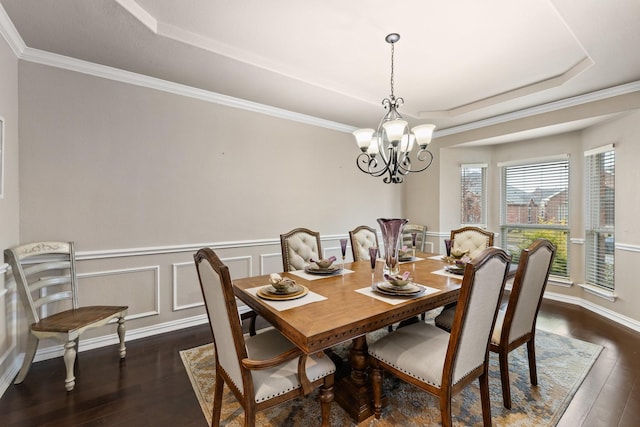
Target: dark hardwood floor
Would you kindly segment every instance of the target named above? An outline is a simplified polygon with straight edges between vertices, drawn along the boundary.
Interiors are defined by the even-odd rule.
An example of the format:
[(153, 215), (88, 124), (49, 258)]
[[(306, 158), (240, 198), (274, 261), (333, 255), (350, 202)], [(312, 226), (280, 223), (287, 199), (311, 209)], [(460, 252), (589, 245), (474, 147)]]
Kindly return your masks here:
[[(76, 387), (72, 392), (66, 392), (63, 385), (64, 365), (61, 358), (35, 363), (23, 384), (10, 386), (0, 401), (0, 425), (8, 427), (13, 426), (206, 426), (205, 420), (184, 369), (178, 352), (211, 341), (208, 325), (204, 325), (127, 343), (127, 359), (119, 363), (116, 346), (80, 353), (76, 366)], [(578, 307), (545, 300), (539, 316), (538, 327), (548, 331), (603, 345), (605, 348), (572, 401), (559, 425), (563, 426), (640, 426), (640, 334)]]

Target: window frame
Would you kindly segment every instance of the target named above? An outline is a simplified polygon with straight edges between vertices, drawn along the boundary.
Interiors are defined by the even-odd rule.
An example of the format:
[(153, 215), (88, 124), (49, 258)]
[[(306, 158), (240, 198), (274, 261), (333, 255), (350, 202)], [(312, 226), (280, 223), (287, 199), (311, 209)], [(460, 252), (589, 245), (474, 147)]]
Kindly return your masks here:
[[(500, 206), (500, 236), (501, 244), (512, 256), (512, 263), (516, 264), (519, 260), (521, 250), (529, 246), (535, 238), (541, 237), (549, 239), (557, 246), (557, 250), (550, 276), (559, 281), (565, 281), (570, 278), (570, 225), (569, 221), (571, 208), (570, 203), (571, 188), (570, 183), (570, 158), (568, 154), (563, 155), (498, 163), (501, 175)], [(531, 199), (526, 205), (526, 222), (509, 220), (509, 200), (513, 200), (513, 195), (518, 193), (511, 193), (509, 188), (515, 188), (521, 191), (526, 196), (525, 188), (516, 187), (513, 181), (519, 179), (524, 181), (520, 184), (526, 187), (533, 186), (537, 189), (544, 188), (552, 184), (554, 180), (545, 178), (539, 181), (532, 177), (539, 176), (544, 177), (544, 172), (553, 172), (559, 181), (555, 187), (556, 192), (547, 194), (544, 198), (542, 194), (533, 193)], [(533, 216), (547, 215), (546, 209), (550, 206), (549, 201), (556, 195), (559, 201), (555, 205), (557, 213), (561, 213), (564, 221), (560, 221), (556, 218), (557, 223), (540, 223)], [(517, 218), (522, 218), (523, 213), (519, 209)], [(539, 199), (537, 205), (533, 195), (536, 194)], [(547, 205), (543, 203), (546, 199)], [(531, 167), (531, 171), (526, 170)]]
[[(477, 163), (473, 164), (460, 164), (460, 222), (461, 226), (474, 226), (482, 228), (487, 228), (487, 178), (488, 164), (484, 163)], [(480, 202), (480, 220), (477, 222), (466, 221), (464, 217), (465, 189), (465, 171), (470, 169), (480, 169), (481, 176), (480, 179), (480, 192), (479, 196)]]
[[(585, 284), (607, 292), (615, 292), (615, 147), (613, 143), (584, 152), (585, 162), (584, 166), (585, 174), (585, 208), (584, 231), (585, 238), (584, 263), (584, 270)], [(612, 168), (613, 173), (603, 178), (602, 172)], [(603, 188), (608, 185), (611, 191), (603, 195)], [(606, 159), (607, 154), (612, 158)]]

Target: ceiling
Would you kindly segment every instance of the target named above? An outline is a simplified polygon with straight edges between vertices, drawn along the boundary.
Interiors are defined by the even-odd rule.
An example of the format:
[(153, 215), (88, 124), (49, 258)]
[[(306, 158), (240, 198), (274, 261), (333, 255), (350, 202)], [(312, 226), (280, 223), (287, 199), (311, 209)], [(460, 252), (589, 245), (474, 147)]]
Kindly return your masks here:
[[(395, 46), (395, 95), (405, 98), (400, 111), (412, 124), (427, 122), (436, 124), (441, 135), (500, 117), (507, 118), (519, 112), (535, 114), (543, 107), (600, 94), (600, 98), (615, 94), (640, 91), (640, 0), (461, 0), (446, 2), (439, 0), (405, 0), (398, 2), (375, 0), (241, 0), (0, 0), (19, 36), (29, 50), (49, 52), (181, 84), (354, 127), (375, 127), (383, 114), (381, 100), (390, 95), (391, 45), (385, 42), (385, 35), (396, 31), (402, 37)], [(573, 129), (592, 125), (598, 117), (567, 124)], [(556, 133), (568, 129), (555, 123), (548, 131)]]

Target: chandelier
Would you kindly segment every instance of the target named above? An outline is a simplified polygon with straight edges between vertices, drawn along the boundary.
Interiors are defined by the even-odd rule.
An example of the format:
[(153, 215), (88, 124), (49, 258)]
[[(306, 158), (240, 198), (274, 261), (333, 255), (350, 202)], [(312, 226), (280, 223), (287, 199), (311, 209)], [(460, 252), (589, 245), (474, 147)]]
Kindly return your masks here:
[[(409, 130), (408, 122), (403, 119), (397, 109), (405, 102), (401, 97), (396, 98), (394, 94), (394, 46), (401, 36), (395, 32), (386, 36), (385, 41), (391, 44), (391, 95), (383, 100), (382, 104), (387, 111), (376, 129), (360, 129), (353, 132), (357, 143), (362, 152), (357, 156), (356, 163), (360, 170), (375, 177), (386, 175), (383, 179), (383, 183), (402, 183), (405, 175), (411, 172), (420, 172), (426, 170), (431, 164), (433, 160), (433, 154), (426, 149), (431, 140), (435, 125), (430, 124), (418, 125)], [(413, 159), (412, 154), (415, 145), (419, 147)]]

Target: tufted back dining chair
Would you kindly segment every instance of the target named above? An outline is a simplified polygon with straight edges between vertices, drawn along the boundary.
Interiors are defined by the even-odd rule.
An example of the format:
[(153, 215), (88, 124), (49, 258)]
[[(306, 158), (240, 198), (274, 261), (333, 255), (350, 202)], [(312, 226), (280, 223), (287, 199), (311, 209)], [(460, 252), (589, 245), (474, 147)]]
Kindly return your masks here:
[(331, 403), (333, 399), (333, 387), (335, 366), (331, 359), (323, 353), (307, 356), (277, 330), (273, 328), (267, 329), (253, 336), (243, 336), (228, 268), (210, 248), (203, 248), (193, 255), (212, 334), (215, 354), (215, 382), (213, 399), (212, 426), (218, 426), (220, 422), (224, 384), (226, 384), (244, 409), (244, 426), (254, 426), (256, 412), (309, 394), (315, 387), (321, 386), (320, 395), (322, 419), (322, 426), (328, 426)]
[(537, 376), (535, 356), (535, 342), (536, 320), (556, 250), (555, 246), (547, 239), (537, 239), (527, 248), (522, 251), (506, 310), (499, 310), (496, 323), (490, 343), (490, 351), (497, 353), (499, 357), (504, 406), (510, 410), (511, 404), (508, 362), (508, 353), (526, 343), (531, 381), (532, 385), (537, 385)]
[(322, 252), (320, 236), (319, 232), (312, 231), (306, 228), (296, 228), (287, 233), (280, 235), (283, 264), (284, 272), (304, 269), (306, 265), (310, 263), (309, 259), (319, 259), (323, 257)]
[(350, 239), (353, 258), (354, 261), (369, 260), (369, 248), (374, 247), (379, 247), (377, 232), (374, 228), (369, 227), (365, 225), (361, 225), (353, 230), (349, 231), (349, 235)]
[(451, 334), (426, 322), (414, 323), (391, 332), (369, 346), (375, 417), (380, 419), (382, 394), (382, 368), (399, 378), (439, 398), (442, 426), (452, 426), (452, 397), (477, 378), (479, 380), (482, 412), (484, 426), (491, 425), (491, 417), (488, 378), (489, 350), (489, 339), (494, 326), (506, 279), (511, 257), (502, 249), (493, 247), (485, 250), (471, 262), (466, 264), (458, 301), (460, 310), (456, 310)]
[(464, 227), (451, 231), (450, 238), (452, 244), (452, 250), (468, 251), (468, 255), (472, 259), (479, 255), (483, 250), (493, 245), (494, 239), (494, 233), (482, 229), (477, 227)]

